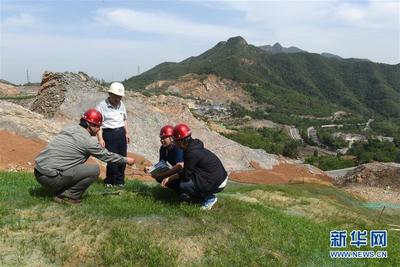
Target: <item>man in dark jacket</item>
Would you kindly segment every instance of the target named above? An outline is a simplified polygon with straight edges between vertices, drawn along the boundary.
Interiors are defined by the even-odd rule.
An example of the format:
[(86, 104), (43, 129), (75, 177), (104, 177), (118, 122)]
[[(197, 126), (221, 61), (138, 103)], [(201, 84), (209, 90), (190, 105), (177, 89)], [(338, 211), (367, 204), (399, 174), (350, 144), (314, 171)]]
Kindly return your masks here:
[(161, 185), (165, 186), (170, 182), (177, 179), (181, 179), (183, 180), (179, 185), (181, 192), (187, 194), (193, 199), (199, 199), (202, 203), (202, 210), (210, 210), (217, 201), (215, 194), (221, 191), (225, 188), (228, 178), (227, 173), (220, 159), (213, 153), (204, 147), (203, 142), (198, 139), (193, 139), (191, 136), (191, 130), (186, 124), (179, 124), (174, 127), (174, 138), (176, 145), (183, 149), (184, 153), (184, 168), (178, 173), (163, 180)]

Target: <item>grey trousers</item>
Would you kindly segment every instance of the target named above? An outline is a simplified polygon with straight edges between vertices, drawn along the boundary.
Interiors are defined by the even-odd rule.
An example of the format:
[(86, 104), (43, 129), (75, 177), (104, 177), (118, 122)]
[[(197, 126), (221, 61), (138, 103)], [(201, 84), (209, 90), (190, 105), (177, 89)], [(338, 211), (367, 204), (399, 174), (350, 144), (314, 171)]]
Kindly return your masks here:
[(91, 165), (81, 164), (64, 171), (55, 176), (50, 177), (42, 174), (35, 169), (35, 176), (37, 181), (44, 187), (57, 195), (61, 195), (61, 194), (73, 199), (80, 199), (87, 188), (96, 180), (100, 173), (99, 166), (95, 165)]

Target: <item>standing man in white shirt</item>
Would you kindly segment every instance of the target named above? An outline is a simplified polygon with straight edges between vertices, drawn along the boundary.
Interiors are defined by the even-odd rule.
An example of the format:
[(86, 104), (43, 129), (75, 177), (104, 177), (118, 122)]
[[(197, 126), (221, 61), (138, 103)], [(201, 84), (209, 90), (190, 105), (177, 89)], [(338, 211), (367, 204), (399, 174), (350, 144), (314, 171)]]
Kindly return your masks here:
[[(118, 82), (113, 82), (108, 89), (109, 97), (98, 104), (96, 109), (102, 113), (103, 117), (103, 122), (100, 130), (97, 135), (100, 144), (112, 152), (125, 156), (127, 155), (127, 146), (130, 142), (130, 140), (127, 122), (127, 114), (125, 106), (121, 100), (125, 93), (124, 85)], [(107, 163), (106, 178), (104, 181), (106, 187), (118, 186), (123, 187), (125, 183), (125, 172), (126, 164), (121, 164)]]

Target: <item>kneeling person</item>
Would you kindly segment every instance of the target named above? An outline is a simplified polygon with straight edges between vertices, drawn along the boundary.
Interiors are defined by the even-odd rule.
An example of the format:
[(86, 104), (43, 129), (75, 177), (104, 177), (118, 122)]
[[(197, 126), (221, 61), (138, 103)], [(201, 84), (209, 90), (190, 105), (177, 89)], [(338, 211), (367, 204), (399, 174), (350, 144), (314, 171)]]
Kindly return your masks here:
[(202, 209), (205, 210), (211, 209), (213, 205), (217, 202), (217, 198), (214, 194), (222, 191), (225, 187), (228, 179), (227, 173), (220, 159), (212, 152), (205, 148), (203, 143), (201, 140), (192, 138), (190, 128), (184, 124), (179, 124), (174, 127), (173, 137), (176, 145), (182, 149), (184, 153), (184, 168), (176, 174), (164, 179), (161, 184), (165, 186), (177, 179), (182, 179), (183, 181), (179, 183), (180, 192), (189, 195), (192, 199), (196, 199), (202, 201)]
[(62, 203), (75, 204), (80, 204), (82, 195), (85, 191), (97, 178), (100, 172), (99, 166), (95, 165), (86, 165), (84, 164), (91, 155), (105, 162), (112, 162), (122, 164), (126, 163), (130, 165), (134, 164), (134, 159), (129, 157), (124, 157), (120, 155), (110, 152), (99, 144), (96, 138), (93, 138), (99, 130), (102, 123), (102, 114), (95, 109), (90, 109), (85, 112), (80, 121), (79, 125), (70, 126), (63, 129), (36, 158), (34, 174), (38, 182), (44, 187), (55, 193), (54, 201)]
[[(157, 182), (162, 183), (163, 179), (170, 176), (175, 174), (184, 167), (183, 156), (183, 151), (175, 145), (173, 138), (173, 133), (174, 127), (170, 125), (166, 125), (161, 128), (160, 133), (160, 138), (161, 146), (159, 152), (159, 161), (163, 160), (164, 161), (169, 163), (173, 167), (166, 171), (152, 174), (152, 177), (156, 179)], [(168, 184), (168, 187), (176, 191), (179, 191), (179, 179), (172, 181)], [(145, 169), (147, 173), (150, 169)]]

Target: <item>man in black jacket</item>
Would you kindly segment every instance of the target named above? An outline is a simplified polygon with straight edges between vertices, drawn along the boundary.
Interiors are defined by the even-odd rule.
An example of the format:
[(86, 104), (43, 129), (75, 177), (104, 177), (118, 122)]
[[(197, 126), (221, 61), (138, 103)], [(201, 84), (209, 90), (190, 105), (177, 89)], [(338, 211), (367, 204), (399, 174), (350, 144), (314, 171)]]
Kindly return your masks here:
[(174, 127), (174, 138), (176, 145), (183, 149), (184, 153), (184, 168), (178, 173), (163, 180), (162, 185), (164, 187), (171, 181), (181, 178), (182, 180), (179, 185), (180, 191), (193, 199), (197, 199), (201, 201), (203, 210), (209, 210), (217, 201), (216, 193), (220, 192), (225, 188), (228, 178), (227, 173), (219, 158), (212, 152), (204, 148), (203, 142), (198, 139), (193, 139), (191, 136), (191, 130), (186, 124), (179, 124)]

